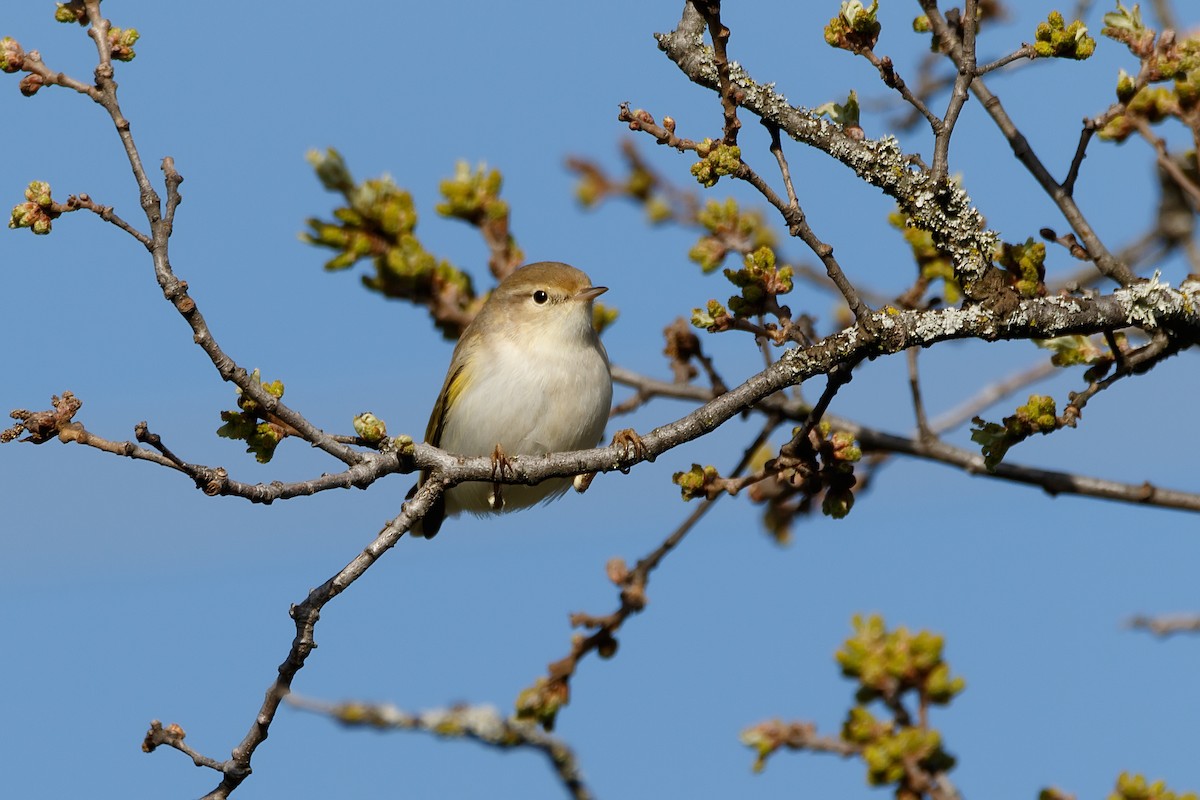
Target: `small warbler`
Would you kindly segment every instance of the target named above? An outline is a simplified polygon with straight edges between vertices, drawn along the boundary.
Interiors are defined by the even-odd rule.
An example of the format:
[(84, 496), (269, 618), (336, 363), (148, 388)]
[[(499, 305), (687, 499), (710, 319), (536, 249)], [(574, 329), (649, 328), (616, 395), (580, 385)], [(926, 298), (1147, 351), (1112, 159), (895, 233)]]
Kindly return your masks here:
[[(518, 269), (501, 281), (459, 339), (424, 435), (427, 443), (462, 456), (490, 455), (502, 462), (505, 455), (537, 455), (595, 447), (602, 437), (611, 406), (612, 386), (608, 357), (593, 325), (593, 300), (608, 289), (593, 285), (585, 273), (561, 262), (538, 262)], [(429, 538), (437, 534), (445, 517), (464, 511), (481, 514), (525, 508), (561, 495), (571, 485), (571, 478), (552, 478), (533, 486), (511, 485), (495, 488), (488, 482), (465, 482), (447, 490), (411, 532)], [(430, 476), (424, 472), (418, 486)]]

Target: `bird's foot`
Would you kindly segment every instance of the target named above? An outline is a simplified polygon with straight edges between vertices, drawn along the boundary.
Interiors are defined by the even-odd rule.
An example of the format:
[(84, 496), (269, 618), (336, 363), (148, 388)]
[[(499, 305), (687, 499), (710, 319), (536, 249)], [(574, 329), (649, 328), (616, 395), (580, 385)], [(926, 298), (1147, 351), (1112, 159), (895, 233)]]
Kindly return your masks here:
[(497, 444), (492, 456), (492, 472), (493, 482), (492, 491), (489, 495), (488, 500), (489, 507), (494, 511), (502, 511), (504, 507), (504, 501), (502, 493), (503, 484), (499, 481), (511, 472), (512, 466), (501, 446)]
[[(618, 458), (622, 461), (628, 460), (632, 462), (639, 460), (647, 459), (647, 450), (639, 435), (631, 428), (618, 431), (613, 437), (612, 446), (618, 448)], [(633, 463), (622, 466), (621, 471), (626, 474)]]

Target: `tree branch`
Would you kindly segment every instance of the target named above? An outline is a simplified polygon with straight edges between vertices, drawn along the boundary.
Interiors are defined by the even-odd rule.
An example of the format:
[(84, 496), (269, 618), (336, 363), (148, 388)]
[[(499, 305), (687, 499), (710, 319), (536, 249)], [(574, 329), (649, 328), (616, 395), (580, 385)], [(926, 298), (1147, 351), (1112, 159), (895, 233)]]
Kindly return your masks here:
[[(611, 657), (618, 650), (615, 634), (629, 617), (644, 610), (647, 600), (645, 591), (650, 575), (704, 517), (721, 496), (704, 498), (687, 517), (656, 549), (639, 560), (632, 570), (619, 558), (610, 560), (607, 566), (608, 576), (620, 589), (618, 609), (602, 617), (579, 612), (571, 615), (571, 626), (594, 630), (589, 636), (574, 636), (570, 650), (566, 656), (548, 665), (548, 676), (539, 679), (517, 699), (518, 714), (540, 721), (548, 730), (552, 728), (558, 710), (570, 700), (569, 684), (581, 659), (593, 651), (605, 658)], [(763, 428), (744, 452), (730, 475), (736, 476), (744, 471), (758, 449), (768, 438), (778, 423), (772, 419)]]
[(164, 296), (192, 328), (194, 341), (204, 350), (223, 379), (234, 383), (266, 412), (274, 414), (298, 431), (303, 438), (346, 464), (356, 464), (362, 455), (330, 437), (268, 392), (219, 347), (193, 299), (188, 295), (187, 284), (176, 276), (170, 263), (168, 254), (175, 209), (181, 200), (177, 187), (183, 180), (169, 157), (162, 161), (168, 197), (165, 216), (160, 198), (148, 176), (130, 129), (130, 123), (123, 115), (117, 96), (117, 85), (113, 78), (112, 54), (108, 36), (110, 25), (100, 12), (100, 0), (84, 0), (90, 25), (89, 34), (96, 44), (99, 61), (95, 71), (96, 85), (89, 95), (108, 112), (120, 139), (139, 189), (141, 204), (150, 225), (151, 250), (156, 277)]
[[(854, 435), (864, 450), (919, 458), (959, 468), (969, 474), (1039, 487), (1051, 495), (1070, 494), (1185, 511), (1200, 511), (1200, 494), (1164, 488), (1149, 483), (1131, 484), (1071, 473), (1003, 462), (992, 472), (988, 472), (981, 454), (937, 440), (924, 442), (917, 438), (884, 432), (845, 418), (827, 414), (826, 418), (834, 429), (846, 431)], [(711, 396), (711, 392), (703, 387), (655, 380), (614, 366), (614, 380), (632, 386), (646, 395), (701, 400)], [(779, 396), (767, 399), (756, 406), (755, 411), (779, 414), (782, 418), (802, 422), (810, 410), (803, 402)], [(935, 423), (933, 427), (938, 431), (940, 423)]]
[[(1104, 274), (1124, 287), (1139, 281), (1138, 276), (1108, 250), (1075, 202), (1073, 195), (1073, 185), (1059, 184), (1051, 175), (1003, 107), (998, 97), (991, 92), (981, 77), (974, 77), (970, 84), (971, 89), (1008, 141), (1017, 159), (1030, 173), (1059, 209), (1086, 247), (1097, 268)], [(936, 3), (923, 0), (922, 5), (935, 33), (946, 46), (949, 56), (962, 73), (966, 59), (964, 43), (957, 40), (953, 31), (937, 8)], [(973, 31), (973, 25), (964, 22), (964, 31)], [(974, 65), (973, 49), (969, 55), (970, 65)]]
[[(867, 324), (880, 335), (865, 336), (860, 326), (853, 326), (806, 347), (787, 350), (775, 363), (730, 391), (709, 400), (702, 407), (641, 437), (644, 448), (638, 453), (616, 446), (544, 456), (512, 456), (502, 483), (535, 484), (547, 478), (628, 469), (641, 461), (651, 460), (677, 446), (703, 436), (773, 394), (845, 364), (949, 340), (975, 338), (988, 340), (1042, 338), (1078, 333), (1088, 334), (1129, 327), (1170, 330), (1182, 342), (1200, 341), (1200, 282), (1186, 282), (1180, 291), (1153, 280), (1098, 298), (1051, 297), (1024, 301), (1004, 315), (978, 306), (956, 309), (885, 311), (872, 314)], [(381, 453), (360, 452), (338, 443), (352, 453), (354, 466), (340, 477), (315, 479), (325, 488), (350, 485), (363, 487), (381, 475), (418, 469), (431, 470), (433, 481), (450, 486), (468, 480), (495, 481), (494, 466), (489, 456), (460, 457), (421, 443), (408, 448)], [(285, 491), (275, 487), (254, 488), (226, 483), (217, 472), (197, 472), (192, 478), (212, 476), (211, 493), (234, 493), (259, 502), (311, 493), (319, 486), (310, 483), (294, 484)], [(53, 423), (40, 441), (58, 436), (70, 419)], [(1054, 480), (1044, 486), (1050, 491), (1073, 491), (1072, 483)], [(151, 461), (157, 459), (120, 448), (106, 450)], [(1132, 500), (1126, 493), (1105, 489), (1102, 495)], [(1163, 497), (1151, 492), (1137, 498), (1140, 503)], [(5, 442), (19, 434), (20, 424), (5, 434)], [(940, 459), (968, 467), (962, 460)], [(1040, 479), (1025, 480), (1043, 486)], [(1019, 474), (1005, 472), (1017, 481)], [(178, 464), (162, 464), (178, 470)]]
[(1195, 633), (1200, 632), (1200, 615), (1192, 614), (1177, 615), (1154, 617), (1143, 615), (1135, 616), (1128, 621), (1127, 626), (1132, 629), (1145, 630), (1154, 635), (1163, 638), (1182, 633)]
[[(740, 107), (760, 116), (765, 123), (778, 127), (794, 139), (829, 154), (853, 170), (859, 177), (894, 198), (916, 226), (933, 233), (939, 247), (950, 253), (961, 284), (968, 296), (991, 297), (995, 290), (991, 259), (999, 238), (985, 226), (983, 218), (962, 188), (950, 182), (934, 180), (930, 172), (913, 168), (916, 158), (903, 153), (893, 138), (877, 140), (852, 138), (839, 126), (807, 110), (791, 106), (772, 86), (755, 82), (738, 63), (729, 67), (731, 82), (741, 94)], [(704, 20), (688, 2), (675, 32), (655, 35), (661, 49), (693, 82), (719, 92), (719, 80), (712, 49), (703, 44)]]
[(562, 740), (544, 732), (535, 725), (503, 717), (495, 707), (461, 705), (415, 713), (408, 712), (389, 704), (372, 704), (356, 702), (327, 703), (291, 695), (287, 703), (297, 708), (325, 715), (347, 726), (365, 726), (425, 732), (439, 737), (468, 739), (503, 750), (527, 748), (543, 753), (570, 796), (576, 800), (590, 800), (593, 796), (585, 783), (574, 751)]
[[(278, 669), (278, 676), (267, 689), (264, 700), (248, 733), (233, 750), (230, 758), (221, 763), (192, 753), (198, 764), (211, 767), (222, 773), (222, 781), (202, 800), (224, 800), (250, 775), (253, 753), (266, 739), (281, 702), (290, 692), (292, 682), (316, 646), (314, 631), (323, 607), (344, 591), (359, 578), (419, 519), (423, 517), (443, 489), (437, 481), (429, 481), (421, 487), (399, 516), (388, 523), (362, 552), (345, 567), (320, 586), (310, 591), (305, 600), (291, 608), (290, 615), (295, 624), (296, 634), (288, 654)], [(152, 725), (147, 741), (156, 733)]]

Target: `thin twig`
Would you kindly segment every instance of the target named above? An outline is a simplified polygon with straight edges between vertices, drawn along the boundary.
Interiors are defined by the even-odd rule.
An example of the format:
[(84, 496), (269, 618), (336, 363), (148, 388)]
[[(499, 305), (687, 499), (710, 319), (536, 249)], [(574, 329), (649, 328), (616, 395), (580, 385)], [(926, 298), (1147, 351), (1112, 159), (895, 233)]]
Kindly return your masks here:
[(85, 209), (93, 212), (103, 220), (112, 224), (131, 236), (148, 249), (152, 248), (152, 242), (150, 238), (114, 213), (113, 208), (95, 203), (87, 193), (69, 196), (66, 202), (66, 210)]
[(184, 742), (186, 735), (185, 731), (177, 724), (170, 724), (164, 728), (159, 720), (153, 720), (142, 744), (142, 751), (148, 753), (152, 752), (159, 746), (166, 745), (178, 750), (191, 758), (194, 764), (199, 767), (206, 767), (218, 771), (222, 770), (222, 763), (196, 752)]
[(858, 52), (869, 61), (879, 72), (886, 86), (894, 89), (920, 114), (925, 117), (935, 132), (942, 127), (943, 123), (918, 96), (914, 94), (896, 71), (892, 59), (886, 56), (880, 57), (870, 48), (864, 48)]
[(937, 10), (936, 0), (921, 0), (921, 6), (932, 23), (934, 16), (943, 21), (941, 27), (934, 23), (934, 31), (947, 50), (955, 50), (955, 62), (958, 72), (953, 85), (945, 114), (935, 127), (934, 155), (930, 175), (936, 183), (946, 179), (949, 167), (949, 151), (950, 143), (959, 115), (969, 96), (969, 90), (976, 77), (975, 33), (977, 0), (966, 0), (963, 15), (963, 37), (961, 42), (955, 41), (951, 30)]
[(1154, 149), (1158, 165), (1165, 171), (1181, 190), (1185, 192), (1195, 206), (1200, 206), (1200, 188), (1181, 168), (1176, 160), (1172, 158), (1167, 148), (1165, 140), (1155, 134), (1145, 119), (1131, 115), (1131, 120), (1136, 127), (1139, 133)]
[(919, 352), (916, 348), (906, 351), (910, 391), (916, 422), (918, 437), (924, 440), (936, 436), (929, 425), (921, 394), (918, 365)]
[(1013, 52), (985, 65), (976, 68), (976, 75), (983, 75), (1004, 67), (1020, 59), (1032, 59), (1036, 58), (1036, 52), (1032, 45), (1025, 44)]
[[(1162, 360), (1178, 352), (1179, 346), (1166, 336), (1159, 333), (1146, 345), (1137, 350), (1120, 356), (1118, 366), (1111, 375), (1099, 380), (1093, 380), (1083, 392), (1071, 393), (1069, 403), (1061, 416), (1062, 423), (1073, 427), (1087, 404), (1094, 396), (1107, 389), (1120, 380), (1135, 374), (1143, 373)], [(1121, 352), (1114, 339), (1115, 352)]]
[(737, 101), (734, 95), (734, 88), (730, 79), (729, 60), (727, 54), (727, 44), (730, 37), (730, 29), (722, 23), (720, 15), (720, 0), (691, 0), (694, 7), (703, 15), (713, 43), (714, 59), (717, 69), (719, 85), (719, 96), (721, 101), (724, 121), (723, 128), (723, 141), (729, 145), (736, 145), (738, 133), (741, 123), (737, 116)]
[(854, 364), (841, 364), (828, 372), (826, 386), (818, 400), (808, 411), (804, 423), (793, 437), (793, 443), (807, 440), (809, 436), (823, 418), (834, 397), (841, 388), (852, 380)]
[(1085, 121), (1081, 131), (1076, 150), (1069, 167), (1067, 175), (1062, 184), (1063, 191), (1069, 196), (1073, 196), (1076, 182), (1089, 144), (1098, 129)]
[(807, 221), (806, 215), (798, 204), (794, 205), (784, 202), (766, 182), (743, 160), (735, 176), (746, 181), (756, 188), (784, 217), (789, 226), (790, 234), (804, 241), (822, 262), (831, 281), (836, 285), (856, 319), (861, 323), (867, 319), (871, 310), (862, 300), (855, 288), (846, 277), (833, 253), (833, 248), (819, 239)]
[[(528, 704), (535, 708), (544, 704), (545, 699), (553, 697), (555, 708), (565, 704), (569, 696), (568, 685), (582, 658), (595, 651), (612, 655), (616, 646), (615, 634), (630, 616), (643, 610), (647, 602), (645, 591), (650, 575), (696, 526), (719, 499), (719, 495), (702, 499), (678, 527), (673, 530), (657, 548), (639, 560), (632, 569), (628, 569), (622, 560), (616, 558), (608, 564), (608, 575), (620, 589), (620, 605), (612, 612), (601, 617), (579, 612), (571, 615), (571, 625), (593, 630), (588, 636), (575, 636), (568, 655), (548, 665), (548, 675), (526, 692)], [(766, 442), (778, 423), (775, 419), (768, 421), (746, 449), (730, 474), (737, 477), (744, 470), (762, 444)]]
[(1054, 365), (1048, 357), (1010, 376), (986, 386), (959, 405), (942, 413), (930, 423), (930, 430), (940, 434), (958, 427), (971, 420), (993, 404), (1017, 391), (1058, 372), (1061, 368)]
[[(57, 437), (61, 442), (83, 445), (114, 455), (148, 462), (175, 470), (191, 478), (199, 489), (211, 496), (236, 496), (257, 504), (269, 504), (275, 501), (313, 495), (330, 489), (365, 488), (383, 476), (400, 472), (412, 472), (416, 468), (408, 454), (393, 452), (388, 455), (366, 453), (360, 462), (338, 473), (325, 473), (315, 478), (295, 482), (244, 483), (230, 477), (226, 468), (189, 463), (168, 449), (159, 436), (150, 432), (144, 421), (135, 426), (135, 436), (138, 441), (150, 445), (154, 450), (141, 447), (129, 441), (114, 441), (89, 431), (82, 423), (62, 418), (48, 435)], [(351, 441), (356, 437), (341, 437)]]
[(771, 139), (770, 150), (775, 157), (783, 179), (788, 199), (788, 208), (799, 209), (799, 203), (790, 172), (789, 166), (781, 143), (779, 126), (764, 122)]

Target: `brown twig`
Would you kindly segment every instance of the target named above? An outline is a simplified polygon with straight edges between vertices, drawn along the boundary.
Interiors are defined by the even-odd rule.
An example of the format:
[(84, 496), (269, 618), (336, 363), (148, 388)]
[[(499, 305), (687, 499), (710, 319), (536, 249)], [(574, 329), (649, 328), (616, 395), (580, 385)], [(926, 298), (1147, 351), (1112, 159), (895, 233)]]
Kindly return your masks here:
[(206, 767), (219, 771), (223, 768), (221, 763), (197, 752), (184, 743), (186, 732), (177, 724), (172, 723), (164, 728), (159, 720), (153, 720), (143, 742), (142, 747), (143, 752), (150, 753), (160, 746), (165, 745), (178, 750), (191, 758), (194, 764), (199, 767)]
[[(540, 719), (549, 731), (552, 727), (557, 709), (569, 701), (569, 684), (581, 660), (593, 651), (609, 657), (616, 652), (615, 633), (630, 616), (643, 610), (646, 603), (645, 588), (650, 574), (658, 565), (683, 539), (705, 515), (717, 500), (703, 500), (676, 529), (652, 552), (638, 562), (630, 571), (621, 559), (613, 559), (608, 566), (608, 575), (620, 588), (620, 606), (610, 614), (599, 616), (577, 613), (570, 615), (571, 626), (592, 629), (590, 635), (573, 637), (571, 648), (566, 656), (548, 665), (546, 678), (541, 678), (518, 699), (518, 714)], [(544, 708), (553, 708), (552, 713), (544, 713)]]
[(1095, 395), (1107, 389), (1118, 381), (1135, 374), (1143, 373), (1162, 360), (1178, 352), (1179, 346), (1175, 344), (1165, 335), (1158, 334), (1146, 345), (1130, 353), (1122, 353), (1115, 340), (1111, 342), (1117, 366), (1112, 374), (1102, 379), (1091, 381), (1086, 389), (1080, 392), (1070, 394), (1069, 403), (1060, 416), (1060, 424), (1074, 427), (1084, 408)]
[(896, 90), (904, 100), (910, 104), (915, 110), (929, 122), (932, 128), (936, 130), (942, 126), (942, 120), (933, 113), (921, 98), (914, 94), (905, 82), (895, 70), (895, 66), (891, 58), (887, 56), (880, 57), (870, 48), (863, 48), (857, 52), (867, 59), (879, 72), (880, 76), (888, 87)]
[[(55, 438), (62, 442), (83, 445), (117, 456), (144, 461), (172, 469), (190, 477), (200, 489), (210, 496), (233, 496), (263, 504), (310, 495), (336, 488), (364, 488), (385, 475), (412, 471), (416, 468), (409, 451), (398, 451), (392, 442), (387, 444), (384, 453), (365, 453), (364, 458), (344, 471), (302, 481), (248, 484), (232, 479), (225, 468), (189, 463), (168, 449), (157, 434), (150, 432), (145, 421), (135, 425), (135, 438), (154, 449), (148, 449), (128, 441), (114, 441), (91, 432), (74, 417), (81, 403), (71, 392), (64, 392), (63, 398), (53, 397), (53, 409), (37, 412), (15, 411), (12, 416), (21, 422), (4, 433), (3, 441), (7, 442), (28, 431), (27, 441), (40, 444)], [(348, 444), (364, 445), (360, 438), (336, 437)]]
[[(977, 0), (966, 0), (963, 14), (962, 41), (955, 41), (952, 30), (945, 22), (938, 10), (936, 0), (921, 0), (922, 9), (933, 24), (935, 33), (941, 41), (944, 49), (955, 51), (955, 63), (958, 73), (952, 86), (950, 99), (945, 114), (934, 126), (935, 140), (931, 176), (936, 183), (946, 179), (949, 167), (949, 146), (959, 115), (968, 98), (971, 85), (977, 77), (975, 43)], [(934, 21), (935, 17), (942, 22), (940, 26)]]
[(736, 145), (741, 123), (737, 116), (737, 101), (736, 92), (731, 81), (727, 46), (730, 35), (730, 29), (722, 23), (720, 15), (720, 0), (691, 0), (693, 6), (703, 15), (713, 43), (714, 60), (717, 70), (720, 98), (724, 117), (723, 132), (723, 141), (729, 145)]
[(64, 211), (71, 211), (81, 209), (92, 211), (103, 220), (114, 225), (131, 236), (148, 249), (153, 245), (150, 238), (135, 228), (119, 216), (115, 214), (111, 206), (105, 206), (95, 203), (88, 194), (82, 193), (78, 195), (70, 195), (66, 202)]
[[(574, 637), (570, 650), (566, 656), (548, 665), (548, 674), (523, 695), (518, 710), (522, 711), (521, 703), (538, 710), (551, 701), (555, 710), (569, 700), (569, 683), (580, 661), (592, 651), (607, 657), (616, 653), (615, 634), (630, 616), (643, 610), (647, 601), (645, 591), (650, 575), (712, 508), (719, 497), (704, 498), (679, 526), (667, 536), (657, 548), (639, 560), (631, 570), (622, 559), (612, 559), (607, 566), (608, 577), (620, 588), (620, 605), (612, 612), (601, 617), (579, 612), (570, 617), (572, 627), (582, 627), (592, 630), (591, 635)], [(735, 476), (742, 472), (760, 446), (768, 439), (777, 422), (768, 422), (745, 451), (731, 474)], [(553, 726), (552, 713), (545, 724)]]
[(24, 53), (22, 69), (39, 78), (41, 85), (57, 85), (87, 95), (99, 103), (99, 91), (96, 86), (87, 84), (61, 72), (51, 70), (43, 61), (39, 51), (35, 50)]
[[(794, 201), (795, 194), (788, 180), (789, 196), (793, 199), (785, 203), (771, 187), (744, 160), (735, 176), (753, 185), (767, 201), (778, 210), (788, 224), (790, 234), (804, 241), (825, 266), (828, 277), (839, 290), (856, 319), (861, 323), (865, 321), (871, 311), (863, 302), (855, 288), (846, 277), (833, 253), (833, 248), (819, 239), (807, 221), (806, 216), (798, 203)], [(786, 170), (786, 161), (779, 143), (777, 126), (772, 136), (772, 151), (781, 165), (781, 170)]]
[[(828, 372), (826, 386), (818, 400), (808, 411), (803, 424), (792, 437), (792, 444), (806, 441), (823, 418), (834, 397), (840, 389), (852, 380), (854, 363), (839, 365)], [(781, 452), (788, 450), (789, 446), (785, 445)]]
[(977, 75), (983, 75), (1007, 66), (1018, 60), (1025, 59), (1034, 59), (1037, 57), (1036, 52), (1032, 45), (1024, 44), (1015, 51), (994, 61), (982, 66), (978, 66), (975, 71)]
[(1098, 128), (1086, 122), (1081, 129), (1080, 137), (1066, 177), (1062, 183), (1062, 189), (1067, 196), (1073, 196), (1076, 182), (1089, 144)]

